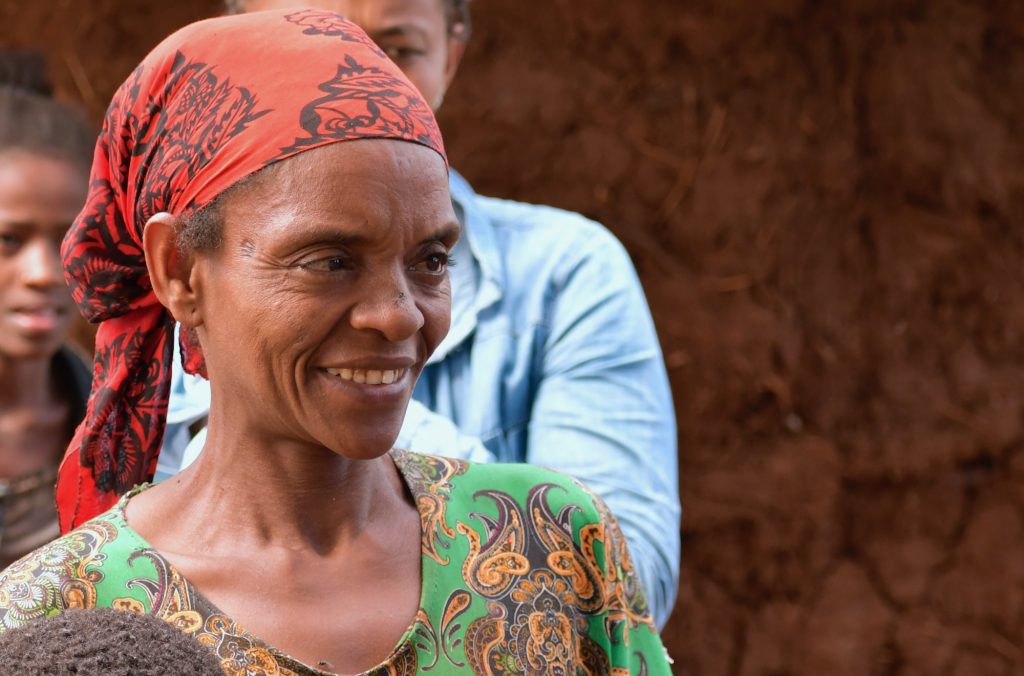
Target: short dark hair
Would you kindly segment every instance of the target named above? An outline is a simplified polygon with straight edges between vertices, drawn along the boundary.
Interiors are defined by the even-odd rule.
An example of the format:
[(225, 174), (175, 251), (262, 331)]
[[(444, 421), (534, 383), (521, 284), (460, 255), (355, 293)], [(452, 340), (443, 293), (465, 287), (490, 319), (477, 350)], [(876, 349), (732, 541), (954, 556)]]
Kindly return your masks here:
[(0, 51), (0, 152), (11, 150), (23, 150), (55, 157), (78, 164), (88, 171), (96, 136), (80, 110), (51, 98), (52, 88), (47, 77), (45, 60), (36, 52), (8, 52)]
[(210, 252), (219, 248), (223, 232), (224, 206), (233, 196), (244, 191), (255, 184), (264, 177), (273, 176), (283, 162), (276, 162), (262, 168), (238, 181), (220, 193), (211, 201), (184, 218), (184, 222), (176, 237), (176, 243), (179, 251), (186, 254), (198, 251)]
[[(455, 26), (463, 26), (457, 37), (463, 40), (468, 40), (471, 30), (471, 21), (469, 7), (470, 0), (443, 0), (447, 27), (450, 35), (455, 35)], [(228, 14), (234, 14), (245, 13), (245, 0), (225, 0), (225, 6)]]
[(51, 675), (77, 674), (81, 676), (161, 676), (165, 674), (195, 674), (201, 676), (223, 676), (220, 661), (209, 649), (164, 620), (152, 615), (106, 608), (67, 610), (55, 616), (38, 619), (0, 636), (0, 664), (4, 673)]

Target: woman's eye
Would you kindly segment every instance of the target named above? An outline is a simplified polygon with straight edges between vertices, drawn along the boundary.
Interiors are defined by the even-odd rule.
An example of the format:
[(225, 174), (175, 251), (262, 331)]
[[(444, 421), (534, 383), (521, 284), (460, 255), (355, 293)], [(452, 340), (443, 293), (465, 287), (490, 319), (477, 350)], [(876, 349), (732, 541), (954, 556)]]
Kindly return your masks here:
[(449, 264), (449, 258), (448, 254), (441, 252), (436, 252), (427, 255), (420, 263), (413, 267), (414, 270), (431, 274), (439, 275), (445, 272)]
[(300, 264), (301, 268), (309, 271), (318, 272), (337, 272), (346, 269), (346, 262), (344, 258), (339, 256), (333, 256), (315, 260)]

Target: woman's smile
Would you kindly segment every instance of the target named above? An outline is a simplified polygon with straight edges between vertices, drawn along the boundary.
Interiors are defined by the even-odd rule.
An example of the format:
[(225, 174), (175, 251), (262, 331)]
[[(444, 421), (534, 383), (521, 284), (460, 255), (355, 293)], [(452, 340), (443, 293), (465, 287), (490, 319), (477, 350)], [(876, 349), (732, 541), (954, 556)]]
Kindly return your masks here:
[(325, 368), (317, 370), (332, 391), (336, 391), (352, 403), (360, 402), (364, 405), (377, 406), (401, 406), (403, 410), (414, 386), (416, 369), (409, 368), (391, 369), (374, 369)]
[(420, 361), (415, 358), (377, 356), (339, 361), (330, 366), (317, 367), (318, 371), (331, 381), (332, 387), (336, 387), (348, 396), (382, 404), (389, 403), (400, 403), (403, 398), (410, 395), (415, 382), (415, 377), (420, 369)]
[(389, 385), (394, 383), (399, 380), (404, 376), (406, 369), (402, 368), (398, 369), (367, 369), (335, 368), (325, 368), (326, 371), (333, 376), (337, 376), (343, 380), (352, 381), (359, 384), (376, 385)]

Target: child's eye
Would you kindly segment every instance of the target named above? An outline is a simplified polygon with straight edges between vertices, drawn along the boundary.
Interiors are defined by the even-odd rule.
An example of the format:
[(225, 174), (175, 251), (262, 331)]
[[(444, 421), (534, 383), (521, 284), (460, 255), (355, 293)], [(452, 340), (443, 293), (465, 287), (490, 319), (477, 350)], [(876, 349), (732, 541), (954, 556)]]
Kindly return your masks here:
[(15, 250), (21, 245), (21, 238), (16, 235), (8, 233), (0, 233), (0, 249), (7, 251)]
[(401, 46), (390, 45), (382, 47), (382, 51), (388, 56), (388, 58), (397, 63), (401, 61), (413, 58), (422, 54), (422, 51), (417, 49)]

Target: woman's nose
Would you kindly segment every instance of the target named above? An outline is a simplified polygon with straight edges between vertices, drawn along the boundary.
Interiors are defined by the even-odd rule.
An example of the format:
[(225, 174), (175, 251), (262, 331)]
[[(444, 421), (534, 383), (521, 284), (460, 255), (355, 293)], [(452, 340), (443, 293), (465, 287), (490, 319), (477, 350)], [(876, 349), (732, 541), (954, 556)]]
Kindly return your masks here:
[(351, 324), (356, 329), (377, 331), (390, 341), (397, 342), (415, 335), (424, 325), (424, 317), (411, 290), (405, 280), (377, 280), (366, 280), (363, 297), (354, 306), (351, 315)]
[(58, 246), (45, 238), (37, 237), (28, 241), (21, 250), (18, 263), (21, 280), (25, 285), (43, 289), (64, 285), (63, 270)]

